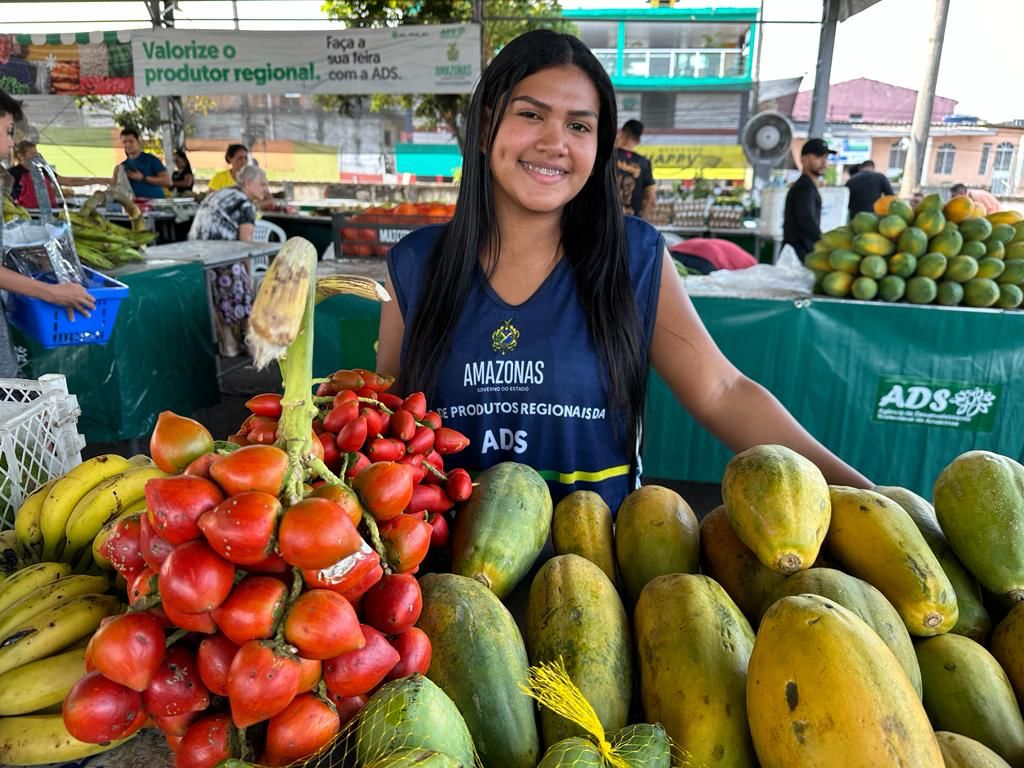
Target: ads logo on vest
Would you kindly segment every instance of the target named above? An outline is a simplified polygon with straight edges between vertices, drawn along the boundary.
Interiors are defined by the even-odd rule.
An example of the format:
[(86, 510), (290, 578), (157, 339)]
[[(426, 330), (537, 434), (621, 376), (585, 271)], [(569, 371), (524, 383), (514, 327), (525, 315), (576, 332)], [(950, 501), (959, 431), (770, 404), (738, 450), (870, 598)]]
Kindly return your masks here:
[(992, 432), (1001, 396), (1001, 385), (993, 385), (963, 382), (924, 380), (913, 380), (895, 377), (881, 377), (877, 390), (873, 420), (877, 422), (894, 422), (926, 426), (965, 429), (976, 432)]

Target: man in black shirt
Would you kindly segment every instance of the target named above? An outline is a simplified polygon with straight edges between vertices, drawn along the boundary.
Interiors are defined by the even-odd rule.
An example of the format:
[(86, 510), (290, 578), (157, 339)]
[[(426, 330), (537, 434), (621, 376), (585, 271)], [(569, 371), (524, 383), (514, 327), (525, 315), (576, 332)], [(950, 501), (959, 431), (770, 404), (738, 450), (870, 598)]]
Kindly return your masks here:
[(892, 195), (893, 191), (889, 179), (882, 173), (875, 171), (875, 165), (873, 161), (867, 160), (860, 165), (858, 169), (845, 184), (850, 192), (848, 208), (850, 218), (860, 212), (872, 212), (874, 202), (884, 195)]
[(819, 138), (812, 138), (803, 145), (801, 152), (801, 162), (802, 174), (788, 191), (785, 204), (783, 228), (783, 242), (792, 246), (801, 260), (813, 249), (815, 242), (821, 238), (820, 219), (822, 202), (817, 188), (819, 179), (826, 170), (829, 156), (837, 154), (834, 150), (830, 150), (826, 142)]
[(616, 181), (624, 214), (648, 218), (654, 206), (656, 194), (656, 188), (650, 161), (634, 151), (640, 142), (645, 127), (639, 120), (627, 120), (616, 136), (615, 145), (615, 161)]

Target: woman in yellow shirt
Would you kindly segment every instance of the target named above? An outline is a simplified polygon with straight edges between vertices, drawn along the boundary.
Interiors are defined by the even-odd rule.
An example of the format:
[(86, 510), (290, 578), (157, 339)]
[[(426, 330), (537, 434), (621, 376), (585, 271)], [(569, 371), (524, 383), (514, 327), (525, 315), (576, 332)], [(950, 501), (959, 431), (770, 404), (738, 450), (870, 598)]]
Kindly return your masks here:
[(225, 155), (225, 160), (229, 163), (229, 167), (218, 172), (213, 176), (209, 184), (209, 190), (214, 191), (236, 185), (238, 173), (248, 164), (248, 149), (242, 144), (233, 143), (228, 146)]

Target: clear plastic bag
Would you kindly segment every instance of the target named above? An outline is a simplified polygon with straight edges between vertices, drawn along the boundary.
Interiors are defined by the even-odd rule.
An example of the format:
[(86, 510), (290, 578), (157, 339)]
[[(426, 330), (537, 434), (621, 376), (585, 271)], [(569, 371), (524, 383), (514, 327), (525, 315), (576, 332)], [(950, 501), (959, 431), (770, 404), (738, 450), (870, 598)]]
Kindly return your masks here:
[(814, 273), (803, 265), (790, 245), (785, 245), (775, 264), (761, 264), (742, 270), (718, 270), (706, 276), (690, 276), (685, 278), (686, 291), (694, 296), (722, 296), (746, 298), (791, 298), (811, 296), (814, 284)]
[[(29, 176), (34, 186), (39, 206), (39, 220), (13, 220), (0, 226), (0, 254), (4, 265), (26, 276), (62, 283), (74, 282), (84, 285), (85, 279), (75, 247), (66, 204), (55, 174), (42, 157), (38, 155), (29, 164)], [(64, 220), (55, 219), (50, 199), (50, 189), (45, 179), (49, 180), (64, 211)]]

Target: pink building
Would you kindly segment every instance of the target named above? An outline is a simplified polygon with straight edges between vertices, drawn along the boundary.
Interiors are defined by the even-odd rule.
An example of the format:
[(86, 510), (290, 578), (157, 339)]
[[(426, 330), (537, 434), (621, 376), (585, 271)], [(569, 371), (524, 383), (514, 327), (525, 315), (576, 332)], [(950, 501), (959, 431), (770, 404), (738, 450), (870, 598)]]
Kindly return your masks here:
[[(830, 121), (881, 123), (912, 123), (917, 91), (865, 78), (832, 84), (829, 89), (826, 119)], [(809, 121), (811, 102), (811, 90), (798, 92), (791, 117), (797, 121)], [(954, 113), (957, 104), (955, 100), (937, 96), (933, 102), (932, 122), (941, 122), (944, 117)]]

